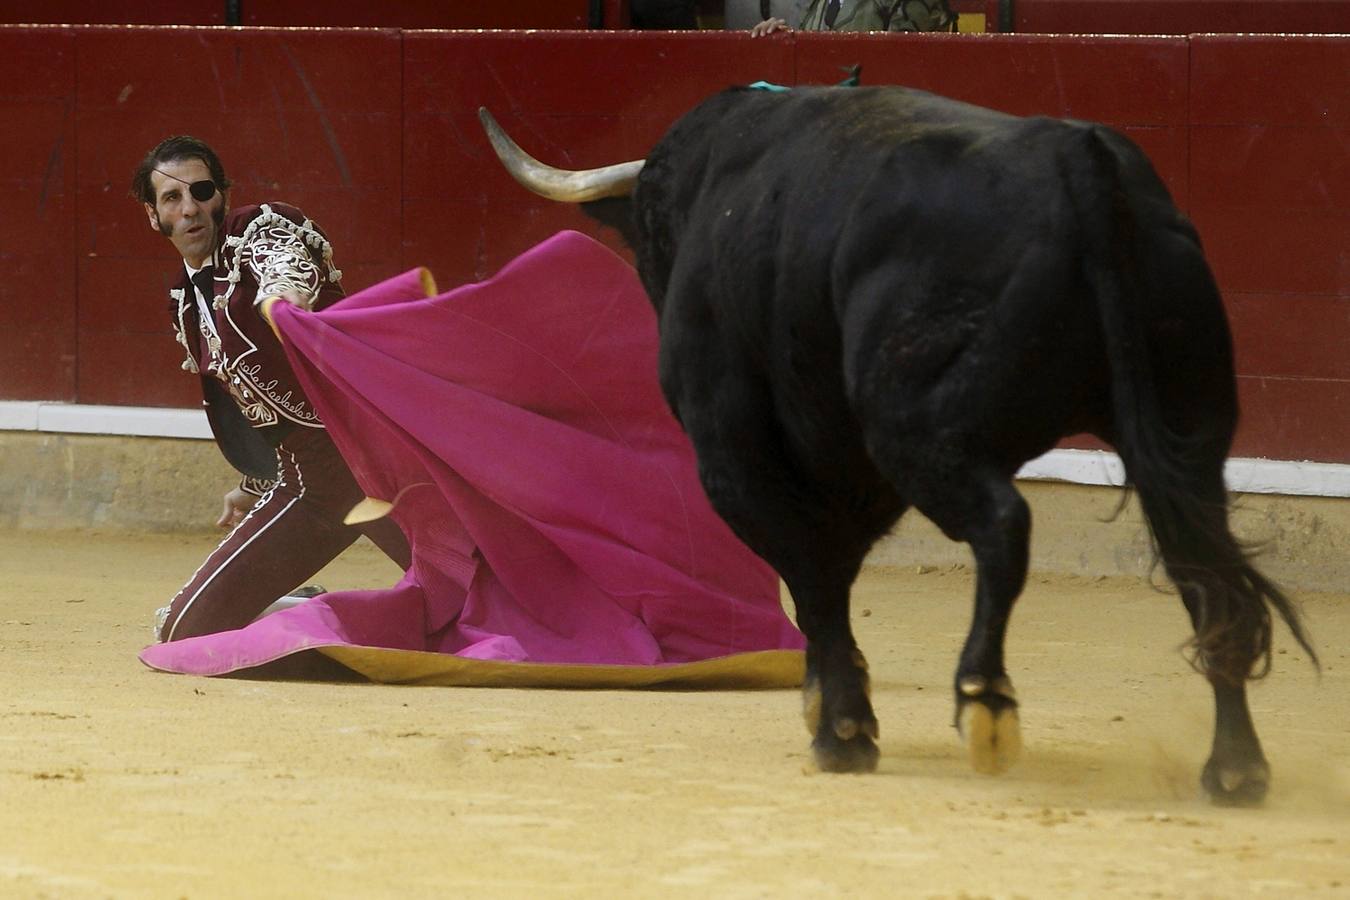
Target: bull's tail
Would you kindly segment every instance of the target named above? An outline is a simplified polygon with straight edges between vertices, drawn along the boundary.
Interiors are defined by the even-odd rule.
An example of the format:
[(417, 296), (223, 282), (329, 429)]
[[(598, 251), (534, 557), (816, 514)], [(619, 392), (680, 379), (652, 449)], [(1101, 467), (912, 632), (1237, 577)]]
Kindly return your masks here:
[[(1248, 554), (1231, 533), (1222, 470), (1233, 430), (1232, 414), (1217, 409), (1213, 421), (1185, 421), (1205, 417), (1170, 414), (1157, 375), (1166, 361), (1150, 357), (1144, 290), (1156, 290), (1156, 281), (1145, 276), (1152, 255), (1143, 251), (1139, 220), (1124, 189), (1121, 161), (1103, 130), (1093, 125), (1082, 131), (1092, 166), (1069, 166), (1071, 190), (1078, 213), (1086, 277), (1095, 295), (1109, 363), (1116, 445), (1141, 502), (1158, 553), (1170, 577), (1182, 591), (1194, 624), (1193, 664), (1210, 677), (1235, 683), (1265, 675), (1270, 666), (1272, 609), (1282, 619), (1316, 666), (1318, 661), (1292, 602), (1251, 564)], [(1223, 394), (1217, 400), (1235, 410), (1230, 355), (1224, 354)], [(1189, 291), (1184, 278), (1175, 286)]]

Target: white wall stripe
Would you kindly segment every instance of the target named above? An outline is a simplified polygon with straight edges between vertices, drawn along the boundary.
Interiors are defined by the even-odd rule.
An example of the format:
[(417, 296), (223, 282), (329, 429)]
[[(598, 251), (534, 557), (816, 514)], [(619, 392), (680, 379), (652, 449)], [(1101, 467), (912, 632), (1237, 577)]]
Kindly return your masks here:
[[(1225, 468), (1225, 480), (1230, 490), (1239, 492), (1332, 497), (1350, 497), (1350, 465), (1341, 464), (1242, 458), (1229, 459)], [(1054, 450), (1025, 464), (1018, 474), (1019, 478), (1035, 480), (1051, 480), (1093, 485), (1120, 485), (1124, 483), (1124, 468), (1117, 454), (1102, 451)]]
[(0, 430), (35, 431), (62, 433), (210, 439), (212, 434), (203, 409), (193, 409), (87, 405), (50, 402), (0, 401)]
[[(203, 410), (81, 405), (46, 402), (0, 401), (0, 430), (208, 439), (212, 436)], [(1309, 496), (1350, 497), (1350, 465), (1344, 464), (1257, 459), (1231, 459), (1227, 465), (1225, 475), (1229, 488), (1235, 491)], [(1034, 480), (1052, 480), (1091, 485), (1121, 485), (1124, 480), (1124, 470), (1117, 455), (1100, 451), (1054, 450), (1024, 465), (1017, 477)]]
[(5, 401), (0, 401), (0, 431), (5, 430), (33, 431), (38, 429), (39, 409), (42, 404), (37, 402)]

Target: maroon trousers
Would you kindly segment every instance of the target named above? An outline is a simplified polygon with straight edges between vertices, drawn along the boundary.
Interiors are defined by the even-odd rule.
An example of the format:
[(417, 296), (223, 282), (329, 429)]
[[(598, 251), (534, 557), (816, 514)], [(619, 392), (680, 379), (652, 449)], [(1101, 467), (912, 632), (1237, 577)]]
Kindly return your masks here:
[(280, 473), (276, 483), (210, 555), (164, 611), (157, 635), (162, 642), (244, 627), (277, 598), (304, 584), (364, 533), (404, 570), (412, 564), (409, 544), (398, 526), (387, 518), (357, 526), (343, 525), (344, 516), (364, 495), (325, 430), (296, 427), (277, 449)]

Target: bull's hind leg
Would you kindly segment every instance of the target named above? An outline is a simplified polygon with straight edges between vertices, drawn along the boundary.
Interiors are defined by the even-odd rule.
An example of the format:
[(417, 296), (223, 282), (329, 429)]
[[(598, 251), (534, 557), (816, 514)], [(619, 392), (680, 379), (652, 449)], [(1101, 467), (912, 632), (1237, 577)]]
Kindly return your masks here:
[(875, 742), (879, 737), (879, 727), (870, 702), (870, 683), (867, 664), (853, 637), (849, 621), (849, 591), (853, 577), (836, 579), (834, 584), (808, 584), (796, 576), (787, 579), (798, 613), (798, 623), (808, 640), (806, 679), (803, 688), (803, 710), (806, 726), (811, 735), (814, 760), (823, 772), (866, 772), (876, 769), (879, 752)]
[[(741, 483), (735, 500), (710, 488), (713, 504), (744, 541), (776, 569), (786, 582), (797, 611), (797, 622), (807, 641), (805, 681), (803, 687), (803, 715), (812, 739), (813, 758), (822, 772), (868, 772), (877, 767), (879, 727), (870, 700), (869, 669), (852, 633), (849, 616), (851, 585), (876, 534), (859, 530), (856, 523), (829, 514), (828, 502), (804, 496), (800, 486), (779, 485), (781, 491), (763, 479), (766, 470), (760, 465), (757, 475)], [(764, 488), (756, 498), (753, 489)]]
[(1172, 473), (1145, 458), (1135, 460), (1132, 474), (1167, 573), (1178, 588), (1195, 631), (1194, 662), (1209, 682), (1215, 698), (1215, 727), (1211, 754), (1201, 773), (1201, 785), (1216, 805), (1255, 805), (1265, 797), (1271, 776), (1248, 706), (1246, 684), (1270, 646), (1270, 606), (1291, 613), (1288, 600), (1250, 564), (1228, 528), (1227, 498), (1222, 478), (1223, 445), (1195, 443), (1182, 461), (1181, 477), (1163, 478), (1158, 472)]
[[(1233, 660), (1226, 665), (1217, 665), (1212, 660), (1206, 674), (1214, 694), (1216, 714), (1212, 749), (1201, 775), (1201, 786), (1217, 806), (1251, 806), (1262, 802), (1268, 790), (1270, 779), (1270, 768), (1262, 749), (1248, 705), (1245, 678), (1256, 657), (1254, 653), (1252, 658), (1245, 661)], [(1189, 611), (1198, 607), (1199, 595), (1190, 589), (1182, 592)], [(1231, 667), (1233, 674), (1219, 671)]]
[(783, 459), (780, 440), (769, 429), (757, 434), (752, 415), (728, 416), (725, 421), (737, 423), (734, 441), (688, 413), (683, 419), (699, 454), (701, 479), (715, 509), (747, 545), (775, 568), (787, 585), (797, 610), (797, 623), (807, 639), (806, 679), (803, 690), (804, 713), (817, 766), (827, 772), (858, 772), (876, 769), (878, 726), (870, 701), (867, 664), (855, 641), (849, 622), (850, 588), (871, 545), (898, 518), (903, 505), (879, 475), (858, 474), (859, 468), (871, 471), (866, 462), (854, 468), (853, 488), (866, 481), (866, 490), (854, 494), (844, 487), (818, 484)]
[(1030, 515), (1027, 504), (1005, 476), (972, 473), (968, 480), (924, 484), (915, 505), (953, 539), (969, 542), (977, 563), (977, 580), (973, 618), (955, 675), (956, 724), (967, 744), (972, 767), (981, 773), (996, 774), (1007, 770), (1020, 756), (1021, 740), (1016, 697), (1004, 664), (1004, 642), (1012, 608), (1023, 587), (1027, 573)]
[[(1247, 806), (1260, 803), (1267, 793), (1271, 770), (1264, 755), (1248, 705), (1246, 682), (1259, 661), (1270, 625), (1259, 594), (1266, 581), (1247, 564), (1228, 532), (1225, 501), (1217, 474), (1208, 479), (1214, 482), (1203, 510), (1208, 520), (1188, 530), (1159, 529), (1160, 547), (1168, 574), (1177, 585), (1195, 631), (1195, 662), (1212, 687), (1215, 703), (1215, 726), (1211, 754), (1202, 771), (1201, 785), (1216, 805)], [(1230, 558), (1216, 565), (1209, 560), (1200, 565), (1195, 562), (1209, 555), (1201, 547), (1215, 543), (1228, 546)]]

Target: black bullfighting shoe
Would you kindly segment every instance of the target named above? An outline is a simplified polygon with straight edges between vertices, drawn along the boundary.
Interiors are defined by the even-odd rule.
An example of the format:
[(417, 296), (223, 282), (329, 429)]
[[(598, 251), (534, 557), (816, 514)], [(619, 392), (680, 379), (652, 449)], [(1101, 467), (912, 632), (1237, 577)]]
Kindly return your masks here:
[(259, 619), (276, 612), (297, 606), (316, 596), (327, 593), (326, 588), (318, 585), (307, 585), (298, 588), (279, 598), (263, 610), (256, 618)]

